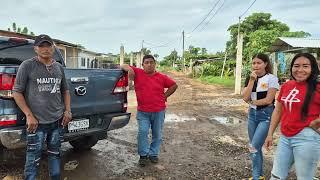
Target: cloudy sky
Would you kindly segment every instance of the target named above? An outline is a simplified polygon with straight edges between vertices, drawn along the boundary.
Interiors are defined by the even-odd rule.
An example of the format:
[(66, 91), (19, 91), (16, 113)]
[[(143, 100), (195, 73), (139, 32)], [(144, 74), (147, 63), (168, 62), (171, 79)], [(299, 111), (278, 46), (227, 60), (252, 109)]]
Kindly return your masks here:
[[(151, 48), (152, 53), (157, 53), (162, 57), (167, 55), (175, 48), (181, 55), (182, 47), (182, 31), (184, 30), (186, 34), (186, 39), (185, 46), (194, 45), (192, 46), (205, 47), (211, 53), (224, 50), (226, 41), (230, 38), (227, 29), (230, 25), (238, 22), (238, 17), (243, 14), (254, 0), (134, 0), (92, 0), (88, 1), (70, 0), (56, 0), (52, 1), (32, 0), (1, 0), (0, 23), (0, 29), (6, 30), (14, 22), (21, 27), (27, 26), (32, 31), (36, 34), (46, 33), (54, 38), (77, 44), (81, 44), (89, 50), (98, 52), (119, 54), (120, 45), (123, 44), (126, 52), (139, 51), (144, 40), (143, 46)], [(318, 13), (320, 6), (320, 0), (281, 0), (277, 1), (265, 0), (257, 0), (243, 17), (244, 18), (254, 12), (264, 12), (271, 13), (273, 18), (285, 23), (289, 26), (291, 31), (298, 31), (302, 30), (310, 33), (315, 37), (320, 37), (320, 13)], [(204, 18), (209, 12), (213, 9), (209, 17), (196, 29), (195, 28)]]

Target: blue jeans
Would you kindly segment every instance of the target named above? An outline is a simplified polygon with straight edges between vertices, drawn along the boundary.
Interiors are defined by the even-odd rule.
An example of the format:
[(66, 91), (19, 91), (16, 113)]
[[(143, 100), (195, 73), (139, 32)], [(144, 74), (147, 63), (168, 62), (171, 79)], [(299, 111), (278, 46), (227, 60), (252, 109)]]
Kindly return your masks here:
[(287, 179), (288, 173), (294, 162), (296, 174), (298, 180), (312, 180), (316, 172), (317, 164), (319, 160), (320, 154), (320, 136), (317, 132), (310, 128), (306, 127), (300, 132), (296, 135), (291, 137), (281, 136), (278, 145), (276, 154), (273, 165), (271, 180), (279, 180), (279, 179), (283, 180)]
[(27, 133), (27, 138), (26, 136), (27, 144), (26, 159), (25, 168), (24, 172), (26, 180), (35, 180), (37, 175), (44, 143), (46, 140), (47, 144), (48, 160), (49, 175), (52, 180), (59, 180), (61, 172), (60, 169), (60, 151), (61, 143), (63, 140), (63, 130), (60, 125), (59, 121), (49, 124), (39, 124), (39, 125), (35, 133)]
[(248, 120), (248, 132), (250, 144), (249, 145), (250, 156), (252, 161), (252, 176), (254, 180), (258, 180), (259, 176), (263, 176), (263, 157), (262, 148), (266, 138), (269, 129), (271, 118), (272, 113), (274, 109), (274, 106), (269, 106), (262, 109), (258, 110), (251, 108), (249, 109)]
[[(160, 150), (160, 146), (162, 141), (162, 132), (165, 115), (165, 110), (158, 112), (146, 112), (138, 111), (137, 114), (138, 128), (139, 126), (138, 135), (138, 154), (141, 156), (158, 156)], [(150, 145), (149, 146), (148, 136), (150, 127), (151, 127), (152, 133), (152, 141)]]

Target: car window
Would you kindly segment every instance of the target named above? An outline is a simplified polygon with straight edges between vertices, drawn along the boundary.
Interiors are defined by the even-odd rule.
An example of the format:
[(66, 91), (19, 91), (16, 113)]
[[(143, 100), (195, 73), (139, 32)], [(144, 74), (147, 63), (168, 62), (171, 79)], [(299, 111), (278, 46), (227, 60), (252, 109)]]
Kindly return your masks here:
[[(18, 45), (20, 44), (15, 45), (11, 43), (9, 43), (5, 44), (2, 40), (2, 42), (0, 41), (0, 64), (21, 64), (22, 61), (29, 59), (37, 55), (34, 53), (33, 45), (31, 44), (26, 44)], [(58, 53), (56, 48), (54, 55), (54, 59), (58, 62), (62, 64), (61, 60), (61, 56)], [(6, 49), (2, 49), (1, 51), (1, 48), (5, 48)]]

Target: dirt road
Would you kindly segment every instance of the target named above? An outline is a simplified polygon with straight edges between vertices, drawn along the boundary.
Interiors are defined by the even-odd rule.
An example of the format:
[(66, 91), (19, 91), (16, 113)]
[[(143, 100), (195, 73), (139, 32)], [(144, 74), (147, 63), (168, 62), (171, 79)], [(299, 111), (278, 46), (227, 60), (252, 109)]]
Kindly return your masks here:
[[(124, 128), (110, 132), (107, 140), (99, 141), (97, 145), (90, 151), (80, 153), (74, 152), (68, 143), (63, 143), (62, 163), (64, 167), (63, 175), (64, 179), (70, 180), (139, 179), (182, 179), (244, 179), (250, 176), (251, 160), (250, 162), (247, 146), (246, 113), (247, 105), (242, 101), (240, 96), (233, 95), (232, 89), (209, 85), (205, 85), (193, 80), (186, 78), (184, 75), (176, 73), (169, 73), (177, 82), (179, 87), (176, 93), (169, 98), (164, 130), (164, 135), (163, 144), (161, 148), (160, 161), (157, 165), (150, 164), (143, 168), (139, 167), (137, 163), (139, 158), (136, 152), (137, 146), (136, 138), (137, 132), (137, 124), (135, 118), (136, 109), (135, 96), (133, 90), (129, 94), (129, 111), (133, 113), (130, 123)], [(0, 164), (0, 177), (10, 176), (21, 179), (23, 170), (24, 157), (20, 156), (8, 165)], [(272, 163), (271, 159), (273, 152), (266, 152), (265, 173), (267, 177), (270, 173)], [(46, 159), (43, 159), (41, 167), (40, 179), (47, 179), (47, 169)], [(292, 174), (290, 179), (295, 179)]]

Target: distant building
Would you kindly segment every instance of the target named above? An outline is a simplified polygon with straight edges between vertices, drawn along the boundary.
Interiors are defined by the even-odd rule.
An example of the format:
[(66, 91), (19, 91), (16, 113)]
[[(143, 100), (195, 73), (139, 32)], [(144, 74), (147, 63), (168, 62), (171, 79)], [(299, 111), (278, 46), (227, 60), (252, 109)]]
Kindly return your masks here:
[(78, 68), (98, 68), (98, 57), (102, 54), (94, 52), (83, 49), (80, 49), (78, 55)]
[(276, 76), (279, 71), (283, 73), (287, 72), (289, 67), (288, 67), (291, 62), (291, 61), (295, 54), (303, 52), (307, 52), (313, 54), (317, 59), (320, 64), (320, 39), (314, 38), (306, 38), (284, 37), (280, 37), (275, 40), (275, 41), (271, 46), (268, 51), (271, 52), (271, 59), (273, 63), (273, 72)]
[[(64, 58), (66, 66), (70, 68), (98, 68), (99, 66), (97, 58), (102, 54), (91, 51), (87, 50), (80, 46), (76, 44), (71, 43), (57, 39), (53, 39), (57, 48), (59, 49), (61, 53)], [(23, 38), (30, 39), (35, 39), (35, 36), (18, 33), (9, 31), (1, 30), (0, 31), (0, 36), (13, 37)]]

